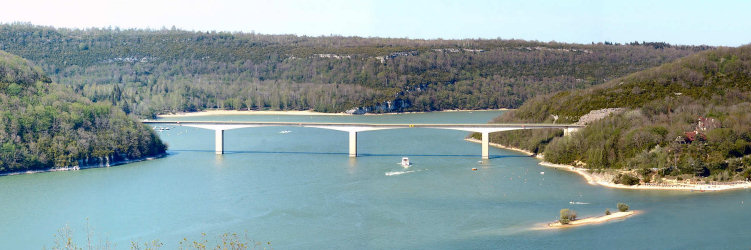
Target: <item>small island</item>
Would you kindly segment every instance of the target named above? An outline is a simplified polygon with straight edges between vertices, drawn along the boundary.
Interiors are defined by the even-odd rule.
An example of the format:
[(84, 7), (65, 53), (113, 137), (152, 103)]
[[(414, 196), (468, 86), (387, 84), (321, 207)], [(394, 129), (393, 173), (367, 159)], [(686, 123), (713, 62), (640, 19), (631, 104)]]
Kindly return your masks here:
[(588, 225), (598, 224), (617, 219), (627, 218), (628, 217), (639, 213), (639, 211), (629, 210), (629, 206), (624, 203), (618, 203), (617, 205), (619, 212), (611, 213), (609, 209), (606, 208), (605, 215), (601, 216), (590, 217), (579, 219), (577, 219), (577, 215), (575, 211), (567, 208), (560, 211), (560, 218), (556, 222), (550, 223), (543, 229), (549, 229), (568, 228), (581, 226)]
[(597, 224), (617, 219), (625, 218), (639, 213), (639, 211), (628, 211), (624, 212), (617, 212), (607, 215), (591, 217), (570, 221), (569, 224), (563, 224), (559, 221), (552, 223), (548, 224), (548, 228), (567, 228), (588, 225)]

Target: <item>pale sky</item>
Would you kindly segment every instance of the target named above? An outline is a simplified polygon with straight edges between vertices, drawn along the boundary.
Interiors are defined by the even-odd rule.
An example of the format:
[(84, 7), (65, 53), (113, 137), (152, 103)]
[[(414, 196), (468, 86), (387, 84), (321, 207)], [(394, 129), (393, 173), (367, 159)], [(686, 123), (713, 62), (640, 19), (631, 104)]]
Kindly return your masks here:
[(696, 0), (645, 0), (611, 1), (577, 0), (568, 1), (538, 0), (505, 1), (477, 0), (450, 1), (444, 0), (370, 0), (354, 1), (338, 0), (318, 1), (296, 0), (201, 0), (74, 0), (70, 1), (52, 0), (0, 0), (0, 23), (27, 22), (38, 25), (73, 28), (108, 27), (157, 29), (174, 26), (183, 30), (256, 32), (265, 34), (334, 35), (373, 37), (391, 37), (460, 39), (465, 38), (495, 38), (584, 43), (608, 41), (616, 42), (655, 41), (676, 44), (737, 46), (751, 43), (751, 0), (735, 0), (704, 1)]

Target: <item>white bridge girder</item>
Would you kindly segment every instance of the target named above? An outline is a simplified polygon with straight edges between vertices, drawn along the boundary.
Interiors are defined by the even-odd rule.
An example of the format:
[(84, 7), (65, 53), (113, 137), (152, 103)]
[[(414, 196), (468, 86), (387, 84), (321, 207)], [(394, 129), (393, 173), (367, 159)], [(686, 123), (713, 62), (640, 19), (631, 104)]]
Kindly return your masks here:
[(482, 135), (481, 152), (482, 159), (489, 159), (489, 133), (514, 130), (527, 129), (555, 128), (564, 130), (564, 135), (567, 136), (584, 126), (574, 125), (534, 124), (521, 125), (509, 124), (492, 125), (486, 124), (469, 125), (471, 124), (360, 124), (322, 123), (314, 123), (254, 122), (176, 122), (154, 121), (144, 121), (144, 123), (155, 124), (167, 124), (192, 127), (213, 130), (215, 131), (215, 148), (216, 154), (224, 154), (224, 130), (244, 128), (278, 126), (290, 126), (307, 127), (341, 131), (349, 133), (349, 157), (357, 157), (357, 134), (360, 132), (393, 129), (419, 128), (442, 129), (455, 130), (480, 133)]
[(380, 127), (376, 128), (372, 127), (343, 126), (304, 126), (307, 127), (334, 130), (348, 132), (349, 136), (349, 157), (357, 157), (357, 133), (360, 132), (369, 131), (391, 129), (395, 128), (384, 128)]
[(489, 133), (495, 132), (506, 131), (514, 130), (527, 129), (527, 128), (519, 126), (521, 127), (492, 128), (471, 128), (473, 127), (464, 128), (463, 127), (459, 128), (433, 127), (439, 129), (445, 129), (465, 131), (470, 132), (481, 133), (482, 137), (481, 142), (481, 159), (489, 159)]
[(199, 124), (187, 124), (182, 126), (199, 128), (213, 130), (215, 131), (215, 153), (219, 155), (224, 154), (224, 131), (226, 130), (244, 128), (257, 127), (261, 127), (265, 125), (221, 125)]

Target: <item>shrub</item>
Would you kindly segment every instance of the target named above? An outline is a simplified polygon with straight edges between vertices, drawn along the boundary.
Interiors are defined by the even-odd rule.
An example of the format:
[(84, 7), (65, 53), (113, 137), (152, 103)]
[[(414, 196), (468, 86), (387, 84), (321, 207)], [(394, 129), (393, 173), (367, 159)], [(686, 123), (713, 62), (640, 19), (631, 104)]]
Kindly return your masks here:
[(651, 175), (642, 175), (642, 179), (644, 182), (645, 183), (650, 183), (652, 180)]
[(611, 215), (611, 213), (609, 209), (606, 209), (605, 214), (606, 215)]
[(617, 207), (620, 212), (624, 212), (628, 211), (629, 207), (627, 204), (623, 203), (617, 203)]
[(560, 212), (560, 217), (559, 222), (562, 224), (569, 224), (571, 220), (572, 221), (575, 220), (577, 216), (576, 212), (574, 210), (566, 209), (561, 209)]
[(632, 185), (640, 184), (639, 183), (639, 178), (628, 174), (618, 174), (613, 178), (613, 182), (617, 184)]

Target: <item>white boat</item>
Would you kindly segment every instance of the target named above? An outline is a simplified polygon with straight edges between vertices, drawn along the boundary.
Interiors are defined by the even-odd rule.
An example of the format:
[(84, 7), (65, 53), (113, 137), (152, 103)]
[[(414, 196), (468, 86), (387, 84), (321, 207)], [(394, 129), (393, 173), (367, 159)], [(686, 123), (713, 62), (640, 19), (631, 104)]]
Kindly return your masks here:
[(401, 162), (400, 164), (404, 167), (406, 168), (410, 166), (410, 162), (408, 157), (403, 157)]
[(154, 130), (159, 132), (164, 131), (170, 130), (170, 127), (154, 127)]

